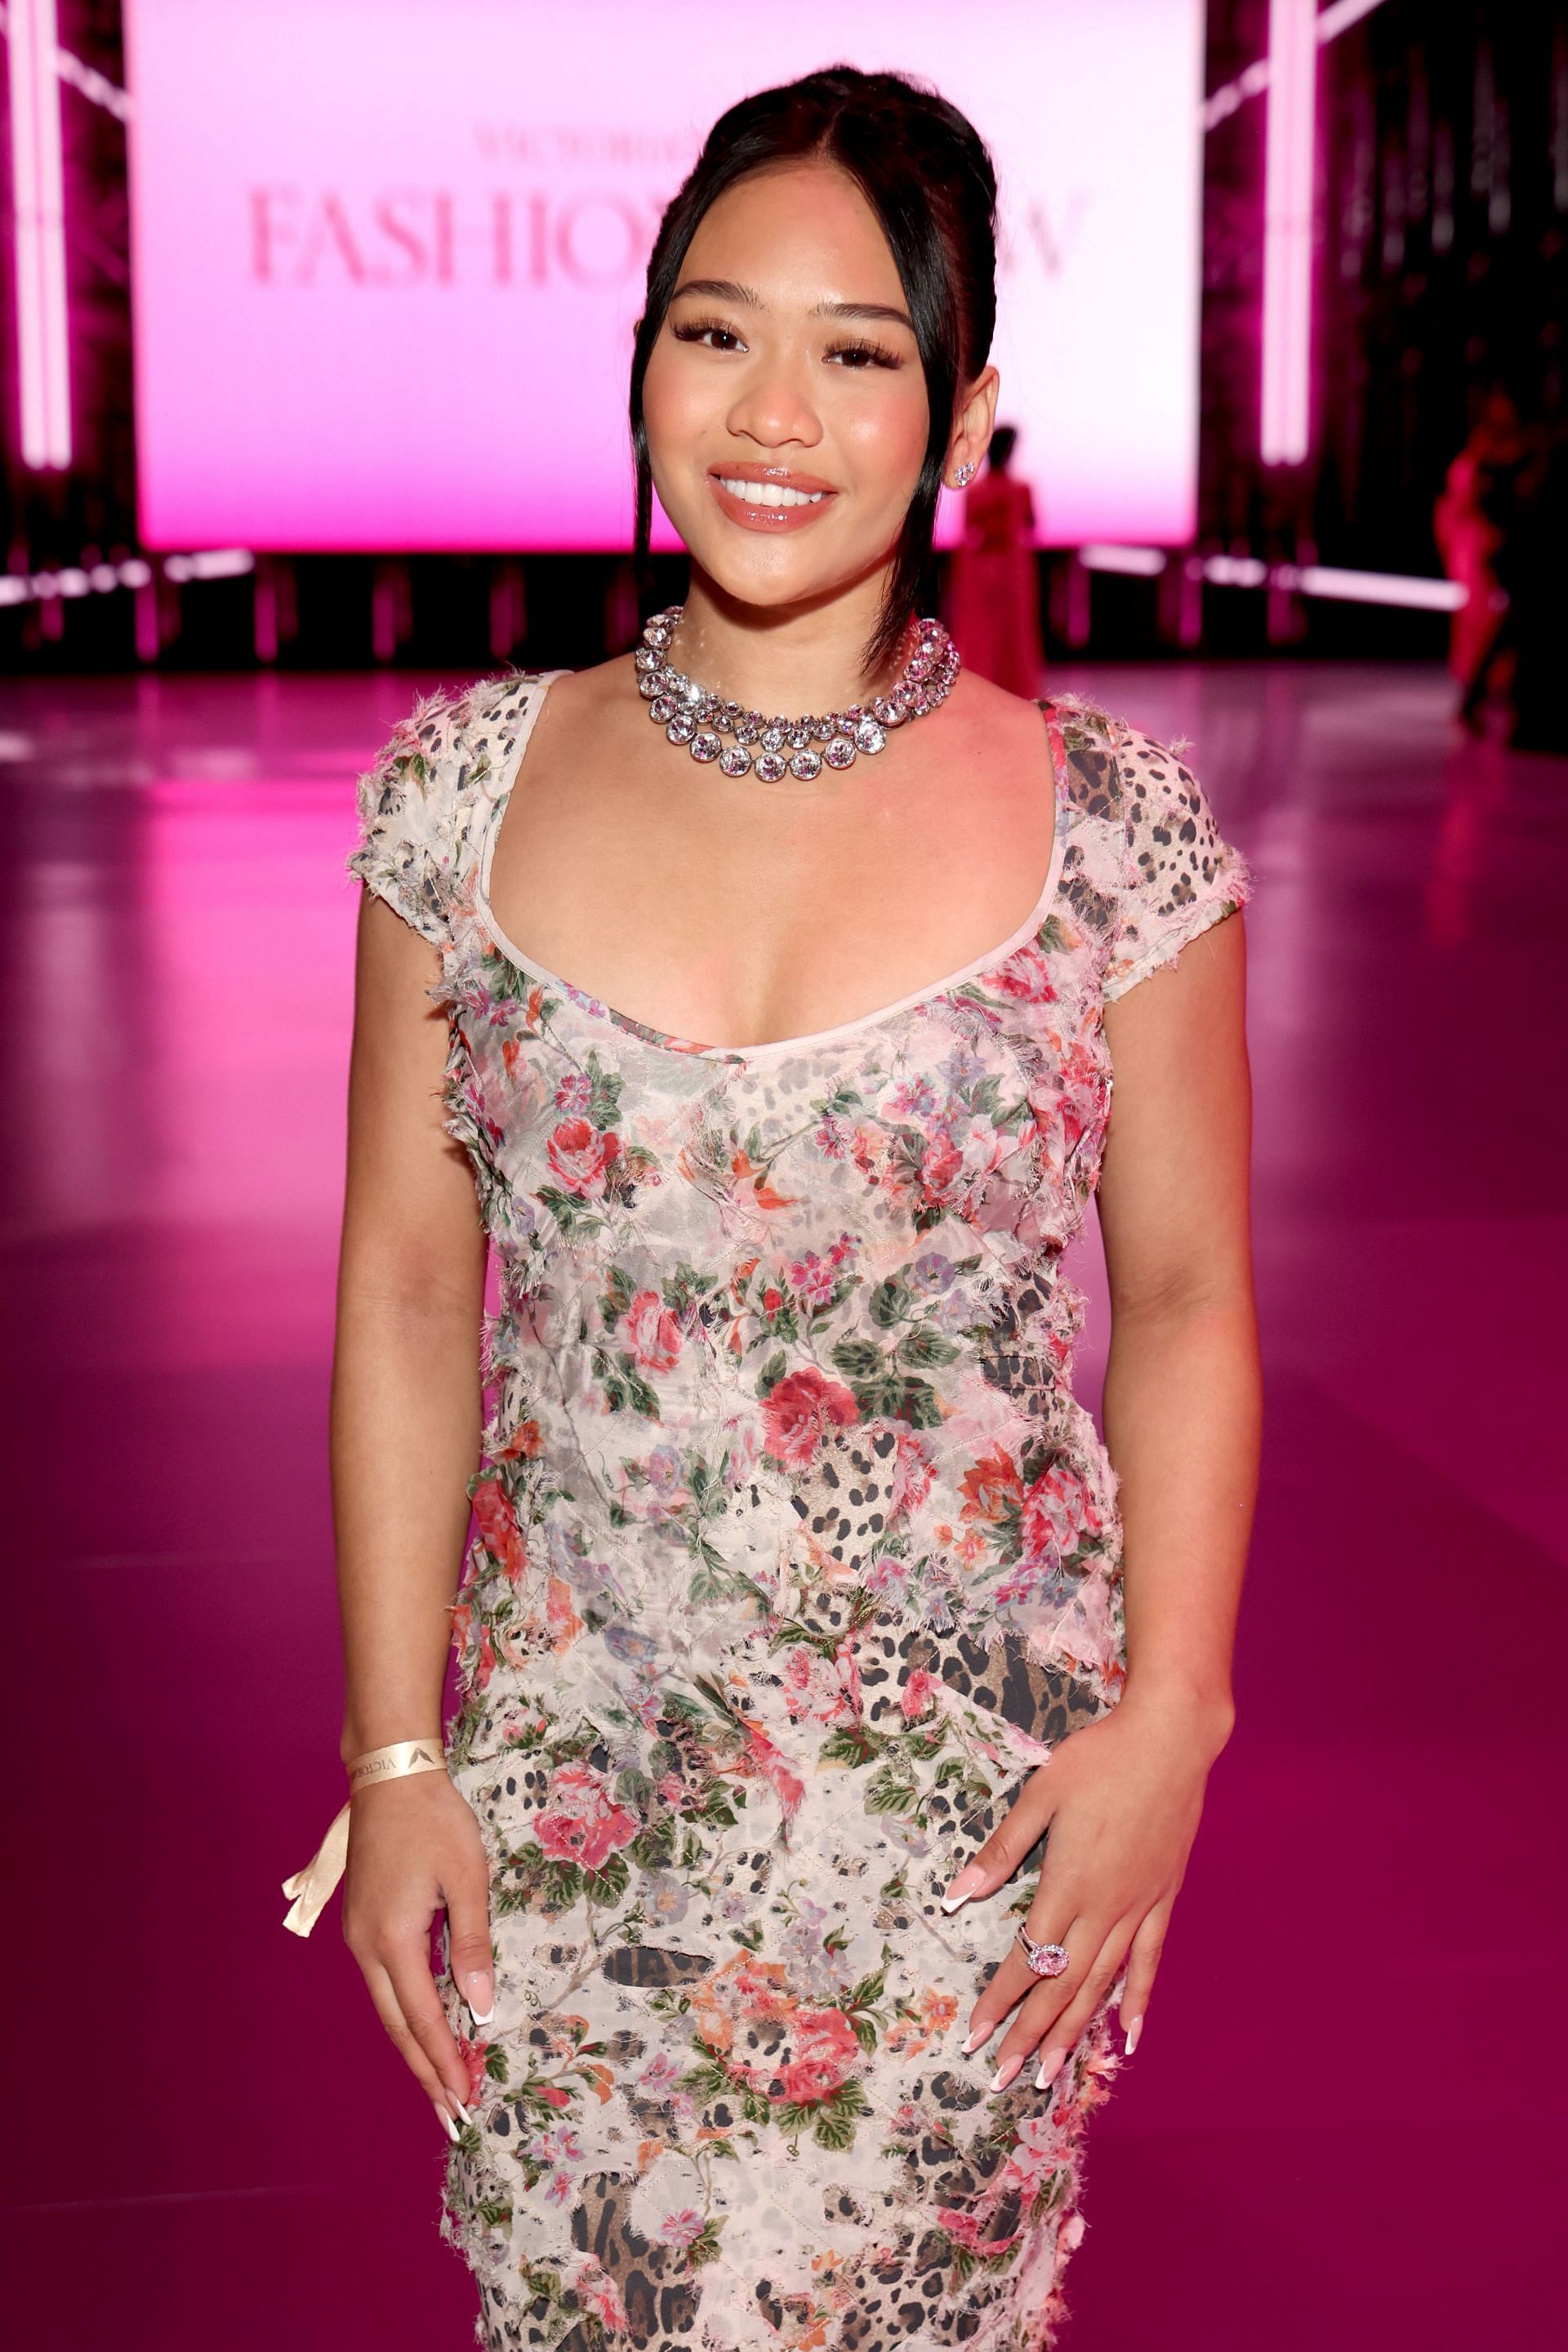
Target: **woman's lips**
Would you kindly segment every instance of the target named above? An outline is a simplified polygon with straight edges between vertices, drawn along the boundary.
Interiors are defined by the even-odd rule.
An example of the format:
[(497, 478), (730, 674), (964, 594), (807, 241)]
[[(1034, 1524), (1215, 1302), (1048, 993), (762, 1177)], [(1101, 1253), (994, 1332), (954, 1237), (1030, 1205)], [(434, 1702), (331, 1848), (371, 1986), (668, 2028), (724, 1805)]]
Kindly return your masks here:
[(752, 503), (726, 487), (725, 477), (710, 472), (707, 478), (720, 509), (731, 520), (746, 528), (773, 534), (799, 530), (823, 518), (834, 501), (837, 493), (807, 477), (797, 483), (749, 467), (738, 468), (729, 479), (746, 482), (779, 481), (779, 488), (804, 492), (803, 502), (772, 505)]

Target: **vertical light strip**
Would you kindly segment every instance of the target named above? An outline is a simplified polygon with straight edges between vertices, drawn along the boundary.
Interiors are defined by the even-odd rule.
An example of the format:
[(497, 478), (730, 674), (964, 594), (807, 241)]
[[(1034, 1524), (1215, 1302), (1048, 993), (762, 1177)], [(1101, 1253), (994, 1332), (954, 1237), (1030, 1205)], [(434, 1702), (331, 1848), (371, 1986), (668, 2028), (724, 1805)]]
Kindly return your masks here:
[(56, 64), (58, 43), (56, 0), (11, 0), (8, 21), (20, 423), (23, 463), (32, 469), (68, 467), (71, 456), (70, 410), (59, 88)]
[(1317, 30), (1314, 0), (1270, 0), (1265, 196), (1260, 456), (1266, 464), (1296, 464), (1306, 458), (1309, 442)]

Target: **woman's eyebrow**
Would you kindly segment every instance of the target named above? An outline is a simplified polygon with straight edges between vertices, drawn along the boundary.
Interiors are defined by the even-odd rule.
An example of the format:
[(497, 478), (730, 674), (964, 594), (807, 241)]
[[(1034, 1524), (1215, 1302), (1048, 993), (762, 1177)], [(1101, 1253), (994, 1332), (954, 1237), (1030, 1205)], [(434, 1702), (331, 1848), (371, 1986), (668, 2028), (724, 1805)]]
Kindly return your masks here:
[(757, 294), (751, 289), (735, 281), (712, 278), (689, 278), (682, 281), (670, 298), (672, 301), (685, 295), (693, 294), (758, 310), (765, 309)]
[[(736, 281), (715, 278), (689, 278), (683, 280), (670, 298), (671, 301), (690, 294), (762, 311), (767, 308), (754, 289)], [(873, 303), (825, 301), (814, 307), (812, 317), (897, 324), (913, 333), (912, 322), (905, 310), (898, 307)]]
[(912, 333), (912, 321), (903, 310), (895, 306), (859, 302), (825, 302), (816, 306), (813, 315), (817, 317), (886, 322), (900, 325)]

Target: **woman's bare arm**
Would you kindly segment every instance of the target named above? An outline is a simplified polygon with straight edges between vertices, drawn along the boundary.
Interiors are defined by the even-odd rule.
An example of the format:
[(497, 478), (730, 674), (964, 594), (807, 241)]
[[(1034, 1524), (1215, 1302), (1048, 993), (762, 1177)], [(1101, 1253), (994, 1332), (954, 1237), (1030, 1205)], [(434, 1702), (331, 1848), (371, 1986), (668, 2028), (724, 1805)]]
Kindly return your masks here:
[(1185, 1706), (1221, 1745), (1232, 1727), (1231, 1654), (1257, 1483), (1261, 1395), (1251, 1268), (1249, 1200), (1250, 1092), (1244, 1022), (1245, 942), (1239, 915), (1198, 936), (1167, 973), (1154, 975), (1106, 1011), (1116, 1100), (1099, 1199), (1113, 1315), (1103, 1405), (1107, 1445), (1120, 1478), (1129, 1672), (1124, 1702)]
[[(447, 1039), (446, 1020), (426, 992), (440, 975), (437, 952), (378, 898), (365, 892), (360, 912), (347, 1165), (331, 1400), (332, 1489), (346, 1680), (343, 1757), (394, 1741), (438, 1735), (453, 1601), (469, 1515), (467, 1483), (478, 1463), (481, 1412), (479, 1350), (486, 1245), (467, 1158), (443, 1129), (440, 1097)], [(478, 2011), (489, 2011), (491, 1966), (485, 1855), (472, 1811), (440, 1774), (372, 1785), (353, 1799), (343, 1925), (385, 2025), (450, 2128), (450, 2100), (468, 2097), (467, 2069), (447, 2024), (428, 1970), (428, 1933), (437, 1912), (447, 1909), (453, 1970)]]
[(1120, 1480), (1130, 1673), (1121, 1704), (1059, 1746), (947, 1897), (981, 1898), (1004, 1885), (1047, 1827), (1051, 1835), (1027, 1926), (1037, 1942), (1066, 1942), (1071, 1963), (1062, 1977), (1037, 1983), (1014, 1947), (977, 2001), (971, 2023), (979, 2042), (1016, 2011), (1000, 2051), (1000, 2085), (1043, 2043), (1041, 2084), (1055, 2073), (1125, 1965), (1122, 2023), (1135, 2043), (1201, 1811), (1207, 1773), (1232, 1727), (1231, 1653), (1256, 1483), (1261, 1394), (1250, 1274), (1248, 1191), (1250, 1097), (1243, 1019), (1245, 952), (1241, 918), (1233, 916), (1194, 940), (1170, 970), (1151, 976), (1106, 1010), (1116, 1098), (1099, 1197), (1114, 1318), (1104, 1406), (1108, 1446)]

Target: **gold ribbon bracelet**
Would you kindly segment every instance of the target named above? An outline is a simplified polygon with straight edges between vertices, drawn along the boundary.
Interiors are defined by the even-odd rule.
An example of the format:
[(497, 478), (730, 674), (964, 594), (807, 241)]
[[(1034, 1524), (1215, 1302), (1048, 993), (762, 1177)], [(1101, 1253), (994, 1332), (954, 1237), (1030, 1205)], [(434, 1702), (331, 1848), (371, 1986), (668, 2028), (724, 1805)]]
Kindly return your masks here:
[(292, 1900), (283, 1923), (287, 1930), (307, 1937), (342, 1877), (346, 1864), (351, 1809), (353, 1795), (362, 1788), (382, 1780), (448, 1769), (439, 1738), (398, 1742), (367, 1751), (351, 1760), (347, 1767), (350, 1796), (331, 1822), (315, 1854), (306, 1865), (283, 1882), (282, 1892)]

